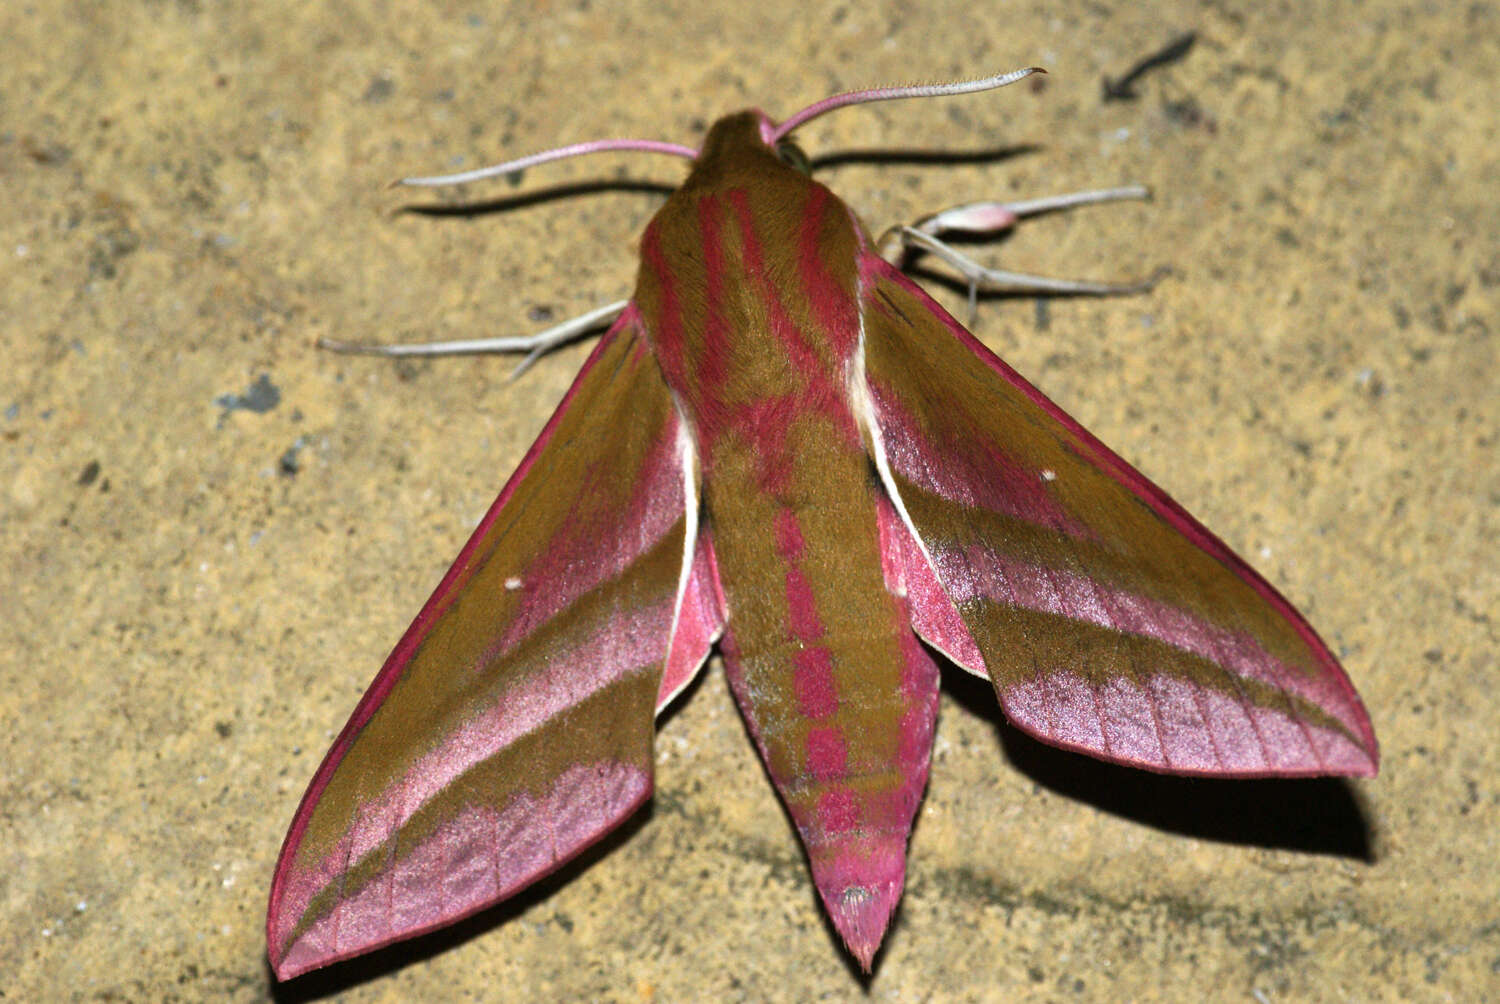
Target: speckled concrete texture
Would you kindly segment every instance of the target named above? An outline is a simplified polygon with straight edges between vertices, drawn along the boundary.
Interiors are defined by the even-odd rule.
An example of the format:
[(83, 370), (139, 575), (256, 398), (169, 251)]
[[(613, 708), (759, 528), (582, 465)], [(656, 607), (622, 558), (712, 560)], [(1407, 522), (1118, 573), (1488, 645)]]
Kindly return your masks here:
[[(1475, 1000), (1500, 988), (1500, 687), (1500, 459), (1497, 349), (1500, 7), (1493, 3), (814, 4), (796, 3), (158, 3), (6, 3), (0, 11), (0, 348), (0, 996), (13, 1001), (342, 1000)], [(367, 682), (559, 399), (587, 348), (561, 350), (512, 384), (503, 359), (396, 364), (317, 351), (318, 336), (408, 341), (525, 332), (628, 293), (639, 232), (683, 166), (652, 157), (576, 160), (455, 194), (386, 192), (388, 180), (610, 135), (696, 142), (712, 117), (754, 103), (777, 115), (853, 85), (970, 76), (1036, 62), (1052, 71), (1043, 86), (839, 112), (800, 134), (825, 180), (877, 230), (954, 202), (1141, 181), (1157, 200), (1036, 221), (979, 257), (1043, 273), (1128, 278), (1165, 264), (1175, 274), (1150, 295), (1113, 301), (986, 299), (976, 333), (1253, 561), (1327, 636), (1366, 698), (1384, 749), (1382, 774), (1372, 782), (1193, 782), (1142, 775), (1041, 748), (1004, 725), (986, 688), (951, 672), (902, 910), (871, 980), (859, 979), (822, 919), (796, 842), (745, 736), (717, 665), (662, 724), (656, 801), (616, 839), (527, 895), (454, 931), (276, 990), (264, 965), (263, 910), (273, 859), (302, 788)], [(1199, 34), (1186, 59), (1142, 77), (1137, 101), (1103, 103), (1100, 82), (1188, 29)], [(960, 313), (962, 291), (934, 287)]]

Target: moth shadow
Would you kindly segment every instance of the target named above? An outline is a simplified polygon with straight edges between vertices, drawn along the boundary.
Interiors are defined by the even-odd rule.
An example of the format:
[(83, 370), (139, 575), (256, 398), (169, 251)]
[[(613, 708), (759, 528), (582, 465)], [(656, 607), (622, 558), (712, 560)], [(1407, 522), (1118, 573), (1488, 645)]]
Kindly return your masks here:
[[(974, 295), (974, 304), (1026, 300), (1044, 304), (1050, 301), (1087, 300), (1140, 295), (1145, 290), (1133, 288), (1136, 283), (1152, 284), (1182, 273), (1170, 266), (1158, 266), (1145, 280), (1132, 275), (1124, 278), (1106, 277), (1101, 281), (1122, 283), (1122, 289), (1105, 293), (1059, 290), (1031, 289), (1008, 290), (979, 288)], [(920, 286), (930, 284), (944, 287), (955, 295), (969, 296), (970, 283), (950, 272), (919, 264), (908, 264), (901, 270), (908, 278), (921, 281)], [(983, 243), (987, 247), (996, 247), (1015, 238), (1013, 231), (990, 236), (956, 235), (942, 238), (951, 246)], [(973, 330), (973, 318), (964, 326)], [(1094, 277), (1088, 276), (1084, 281), (1093, 281)], [(1078, 278), (1067, 275), (1066, 279)]]
[[(631, 179), (597, 179), (553, 185), (476, 201), (410, 202), (393, 209), (394, 215), (471, 218), (516, 211), (552, 202), (603, 194), (646, 194), (668, 198), (678, 186), (661, 182)], [(997, 162), (1040, 151), (1040, 145), (1027, 144), (954, 151), (894, 148), (848, 150), (814, 158), (809, 162), (813, 171), (850, 164), (900, 164), (944, 167), (959, 164), (984, 164)]]
[(601, 179), (555, 185), (477, 201), (408, 203), (393, 209), (393, 215), (411, 215), (439, 218), (451, 217), (472, 218), (517, 211), (552, 202), (568, 200), (593, 195), (626, 193), (658, 195), (664, 199), (676, 190), (676, 186), (658, 182), (627, 179)]
[(952, 666), (944, 666), (943, 688), (967, 710), (992, 722), (1008, 761), (1025, 775), (1054, 793), (1082, 801), (1104, 811), (1169, 832), (1221, 842), (1342, 857), (1374, 864), (1373, 827), (1365, 806), (1350, 783), (1341, 777), (1233, 779), (1173, 776), (1105, 762), (1045, 744), (1008, 723), (989, 683)]
[(858, 148), (830, 153), (808, 159), (813, 173), (850, 164), (891, 165), (923, 165), (937, 167), (949, 167), (966, 164), (992, 164), (1043, 151), (1044, 147), (1038, 144), (1011, 144), (960, 150), (913, 148)]

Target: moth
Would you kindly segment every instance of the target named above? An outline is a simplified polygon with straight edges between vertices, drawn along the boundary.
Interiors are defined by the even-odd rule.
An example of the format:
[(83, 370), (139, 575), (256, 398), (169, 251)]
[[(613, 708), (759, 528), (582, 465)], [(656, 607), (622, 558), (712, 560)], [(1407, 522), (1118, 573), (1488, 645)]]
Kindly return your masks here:
[(714, 123), (700, 149), (639, 141), (591, 142), (428, 183), (460, 182), (597, 150), (652, 150), (690, 158), (692, 170), (647, 226), (632, 299), (535, 338), (457, 346), (539, 350), (617, 314), (543, 431), (354, 710), (302, 797), (276, 865), (267, 920), (269, 959), (280, 980), (444, 926), (504, 899), (577, 855), (638, 809), (652, 794), (654, 717), (692, 680), (716, 645), (750, 735), (800, 837), (819, 897), (852, 955), (868, 971), (902, 891), (908, 837), (926, 785), (938, 703), (938, 656), (990, 681), (1009, 721), (1041, 741), (1121, 764), (1169, 773), (1226, 776), (1374, 775), (1379, 755), (1367, 711), (1328, 647), (1279, 593), (1181, 507), (978, 342), (897, 267), (909, 251), (939, 254), (977, 287), (1117, 293), (1128, 287), (1056, 281), (980, 268), (939, 237), (950, 230), (1000, 231), (1027, 213), (1142, 194), (1134, 188), (1013, 204), (977, 203), (942, 213), (876, 244), (845, 203), (811, 177), (787, 136), (815, 116), (856, 102), (983, 91), (1027, 77), (1031, 68), (967, 83), (850, 92), (816, 103), (779, 124), (753, 109)]

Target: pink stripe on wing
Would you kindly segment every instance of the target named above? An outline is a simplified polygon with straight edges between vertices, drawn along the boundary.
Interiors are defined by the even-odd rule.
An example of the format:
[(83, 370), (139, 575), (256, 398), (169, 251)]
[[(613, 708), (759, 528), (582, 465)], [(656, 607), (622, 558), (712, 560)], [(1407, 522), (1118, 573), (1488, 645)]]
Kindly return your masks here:
[[(500, 811), (474, 805), (453, 814), (418, 844), (403, 849), (374, 881), (337, 901), (332, 911), (315, 919), (286, 949), (277, 966), (281, 979), (449, 924), (496, 902), (560, 866), (603, 835), (650, 796), (651, 777), (633, 765), (608, 761), (571, 766), (538, 798), (523, 794)], [(317, 868), (290, 870), (285, 894), (298, 908), (278, 916), (301, 917), (311, 899), (339, 879), (339, 862), (330, 858)], [(273, 952), (292, 934), (291, 929), (272, 932)]]
[(684, 592), (680, 600), (675, 630), (666, 659), (656, 705), (657, 712), (688, 683), (707, 658), (715, 641), (722, 635), (726, 620), (711, 540), (705, 530), (700, 533)]
[(997, 444), (972, 436), (959, 443), (935, 442), (928, 438), (891, 388), (873, 380), (868, 383), (891, 470), (926, 491), (960, 505), (1016, 518), (1032, 525), (1048, 528), (1077, 539), (1093, 539), (1092, 531), (1052, 496), (1046, 476), (1003, 452)]
[(905, 595), (915, 631), (954, 662), (975, 675), (987, 676), (986, 662), (916, 539), (889, 499), (882, 495), (877, 497), (877, 513), (884, 574), (888, 589), (897, 596)]
[(1270, 655), (1253, 637), (1193, 617), (1190, 613), (1067, 570), (1029, 565), (1022, 560), (975, 544), (960, 554), (939, 550), (934, 555), (940, 579), (948, 585), (948, 596), (959, 606), (975, 599), (985, 599), (1090, 623), (1127, 634), (1151, 638), (1219, 665), (1231, 675), (1263, 683), (1304, 699), (1324, 709), (1357, 734), (1363, 720), (1342, 690), (1323, 674), (1299, 670)]
[(630, 494), (623, 507), (610, 506), (605, 500), (619, 488), (618, 457), (601, 458), (598, 470), (587, 470), (577, 484), (570, 517), (560, 521), (558, 532), (529, 564), (515, 574), (520, 583), (515, 611), (503, 633), (478, 658), (482, 666), (513, 649), (582, 596), (606, 582), (616, 579), (679, 524), (683, 517), (685, 492), (676, 414), (672, 414), (629, 484)]
[[(387, 785), (384, 791), (368, 797), (352, 826), (317, 864), (297, 870), (296, 875), (334, 877), (386, 844), (430, 799), (449, 790), (462, 775), (523, 736), (546, 727), (554, 719), (597, 692), (662, 658), (671, 615), (670, 605), (663, 603), (652, 609), (616, 612), (612, 621), (582, 635), (584, 642), (568, 650), (551, 652), (546, 666), (505, 694), (503, 699), (466, 718), (431, 752), (413, 762), (401, 778)], [(306, 905), (295, 898), (299, 888), (308, 900), (321, 889), (302, 883), (287, 889), (285, 895), (299, 905), (292, 915), (300, 915)], [(590, 673), (578, 672), (578, 666), (590, 666)]]
[[(1017, 727), (1049, 743), (1151, 769), (1170, 770), (1175, 773), (1223, 776), (1308, 776), (1336, 773), (1363, 776), (1370, 773), (1370, 757), (1343, 732), (1305, 722), (1279, 709), (1245, 705), (1235, 697), (1162, 674), (1149, 676), (1144, 687), (1139, 682), (1116, 678), (1098, 689), (1080, 674), (1056, 668), (1037, 678), (1019, 681), (1005, 688), (1003, 699), (1007, 716)], [(1155, 718), (1162, 723), (1156, 732), (1147, 724)]]

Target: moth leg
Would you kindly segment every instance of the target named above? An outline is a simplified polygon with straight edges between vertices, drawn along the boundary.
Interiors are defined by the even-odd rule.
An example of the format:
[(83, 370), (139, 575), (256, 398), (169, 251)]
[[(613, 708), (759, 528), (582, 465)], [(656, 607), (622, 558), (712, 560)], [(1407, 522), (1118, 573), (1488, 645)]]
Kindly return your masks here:
[[(1143, 186), (1134, 185), (1108, 189), (1085, 191), (1012, 202), (976, 202), (953, 207), (917, 221), (909, 227), (931, 236), (954, 232), (977, 234), (997, 234), (1015, 227), (1020, 218), (1098, 203), (1131, 199), (1150, 200), (1150, 190)], [(898, 228), (893, 228), (882, 238), (882, 255), (895, 264), (901, 264), (893, 255), (899, 254), (908, 244), (897, 235)]]
[(379, 355), (393, 357), (525, 352), (529, 353), (512, 372), (511, 379), (520, 375), (539, 357), (549, 351), (592, 331), (606, 327), (625, 309), (629, 301), (624, 300), (611, 303), (531, 335), (425, 343), (386, 345), (319, 339), (318, 346), (335, 352)]
[(913, 250), (933, 253), (958, 271), (968, 281), (970, 310), (975, 311), (978, 291), (1086, 295), (1120, 295), (1148, 291), (1165, 273), (1161, 269), (1148, 279), (1130, 282), (1106, 282), (1060, 279), (985, 267), (937, 237), (944, 233), (997, 234), (1013, 228), (1024, 217), (1097, 203), (1130, 199), (1149, 199), (1149, 190), (1142, 186), (1127, 186), (1117, 188), (1079, 192), (1015, 202), (976, 202), (947, 209), (908, 226), (893, 227), (881, 239), (881, 254), (899, 267)]

